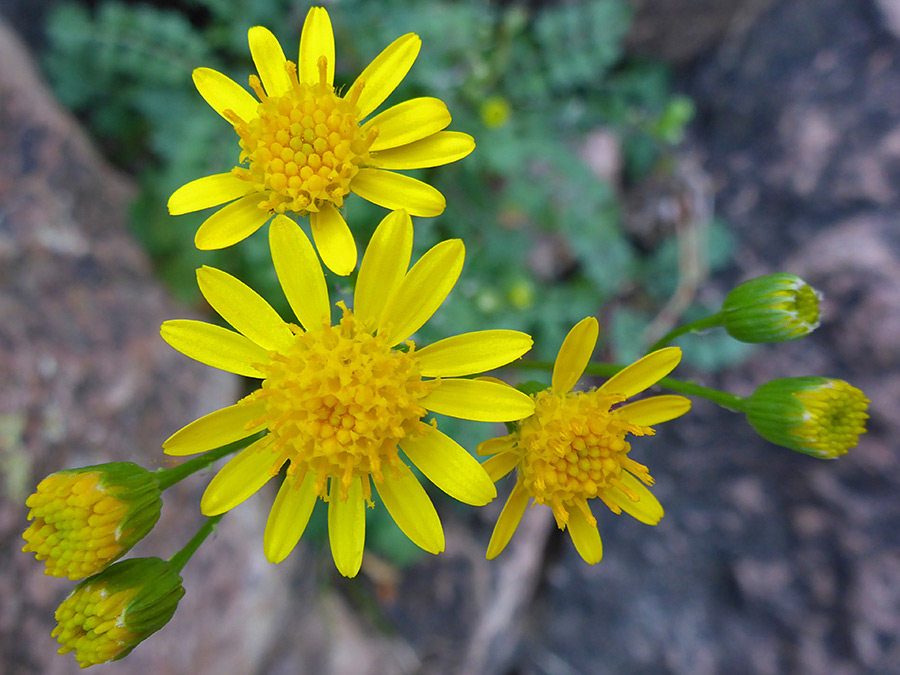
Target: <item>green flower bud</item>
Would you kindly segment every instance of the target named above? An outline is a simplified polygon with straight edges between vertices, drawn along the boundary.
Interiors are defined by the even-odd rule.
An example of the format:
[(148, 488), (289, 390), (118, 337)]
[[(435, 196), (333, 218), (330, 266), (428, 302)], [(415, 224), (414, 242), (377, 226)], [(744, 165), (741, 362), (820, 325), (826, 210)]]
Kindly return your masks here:
[(23, 534), (26, 544), (21, 550), (35, 552), (37, 560), (45, 561), (45, 573), (52, 576), (82, 579), (98, 572), (123, 555), (152, 529), (160, 515), (161, 503), (159, 483), (153, 473), (133, 463), (110, 463), (53, 473), (40, 482), (36, 490), (26, 501), (29, 511), (28, 520), (32, 522)]
[(866, 412), (869, 401), (860, 390), (841, 380), (819, 377), (795, 377), (775, 380), (760, 386), (746, 401), (745, 413), (749, 422), (760, 435), (771, 442), (818, 458), (832, 459), (844, 454), (857, 444), (859, 436), (866, 432), (865, 423), (869, 416)]
[(51, 634), (61, 645), (58, 652), (63, 654), (75, 651), (76, 660), (82, 668), (123, 658), (141, 642), (161, 628), (171, 619), (184, 592), (182, 579), (169, 562), (152, 557), (131, 559), (116, 563), (99, 573), (82, 581), (59, 607), (55, 615), (57, 625)]
[(797, 276), (786, 273), (775, 273), (750, 280), (734, 288), (726, 297), (718, 317), (722, 325), (731, 336), (740, 341), (750, 343), (768, 343), (790, 341), (804, 337), (818, 327), (820, 319), (819, 302), (823, 296)]

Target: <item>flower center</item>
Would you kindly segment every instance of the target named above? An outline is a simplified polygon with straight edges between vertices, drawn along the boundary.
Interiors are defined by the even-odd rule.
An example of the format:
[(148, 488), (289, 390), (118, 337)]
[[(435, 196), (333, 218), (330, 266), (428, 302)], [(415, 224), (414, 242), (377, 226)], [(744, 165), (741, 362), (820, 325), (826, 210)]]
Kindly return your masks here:
[(256, 75), (250, 77), (250, 84), (260, 100), (257, 117), (247, 122), (231, 112), (229, 118), (240, 138), (241, 151), (239, 162), (249, 166), (233, 168), (233, 175), (250, 182), (269, 198), (260, 203), (260, 208), (278, 213), (289, 210), (302, 215), (318, 211), (322, 204), (331, 203), (338, 207), (342, 206), (344, 197), (350, 192), (350, 184), (360, 167), (368, 163), (368, 150), (377, 135), (376, 129), (364, 134), (359, 127), (357, 102), (362, 89), (361, 85), (354, 87), (346, 98), (339, 97), (327, 82), (325, 57), (321, 57), (318, 64), (320, 79), (315, 85), (299, 83), (294, 62), (286, 63), (292, 86), (283, 96), (268, 97)]
[(62, 645), (58, 653), (74, 652), (81, 667), (104, 663), (115, 658), (132, 646), (137, 635), (124, 626), (128, 608), (139, 589), (131, 588), (111, 592), (104, 583), (89, 584), (78, 587), (59, 607), (55, 616), (58, 624), (50, 634)]
[(825, 457), (834, 457), (844, 454), (857, 444), (859, 436), (865, 432), (865, 421), (869, 418), (866, 412), (869, 401), (860, 390), (843, 381), (833, 380), (827, 385), (808, 391), (797, 392), (793, 395), (803, 404), (807, 411), (804, 419), (791, 433), (802, 441), (804, 445)]
[(640, 498), (620, 480), (624, 470), (648, 484), (653, 484), (647, 468), (629, 458), (630, 445), (625, 439), (627, 432), (640, 436), (652, 434), (652, 429), (629, 423), (608, 408), (622, 398), (590, 392), (575, 392), (563, 397), (545, 390), (534, 395), (535, 414), (521, 423), (516, 444), (523, 455), (520, 464), (521, 477), (537, 503), (544, 503), (551, 507), (561, 529), (569, 519), (568, 509), (574, 506), (580, 509), (591, 523), (596, 523), (586, 503), (587, 499), (598, 497), (617, 513), (622, 510), (606, 498), (604, 493), (611, 488), (618, 488), (635, 502)]
[(368, 475), (379, 483), (385, 468), (403, 467), (396, 445), (405, 437), (420, 435), (423, 424), (420, 420), (427, 412), (418, 401), (433, 389), (432, 381), (423, 381), (412, 341), (407, 352), (392, 350), (385, 337), (374, 335), (360, 326), (350, 310), (340, 303), (344, 315), (338, 326), (325, 326), (322, 331), (299, 333), (288, 351), (273, 353), (262, 388), (255, 394), (266, 403), (270, 443), (281, 453), (272, 468), (276, 473), (285, 462), (290, 462), (288, 473), (312, 471), (316, 474), (315, 492), (326, 499), (328, 477), (340, 481), (342, 498), (346, 498), (348, 489), (354, 477), (362, 477), (365, 497), (371, 499)]
[(46, 571), (48, 575), (78, 579), (96, 573), (126, 549), (120, 542), (120, 524), (128, 512), (129, 505), (110, 494), (100, 485), (100, 474), (94, 473), (64, 474), (51, 474), (39, 484), (37, 492), (29, 497), (25, 504), (31, 509), (29, 516), (34, 519), (22, 536), (27, 542), (22, 551), (34, 551), (38, 560), (46, 560)]

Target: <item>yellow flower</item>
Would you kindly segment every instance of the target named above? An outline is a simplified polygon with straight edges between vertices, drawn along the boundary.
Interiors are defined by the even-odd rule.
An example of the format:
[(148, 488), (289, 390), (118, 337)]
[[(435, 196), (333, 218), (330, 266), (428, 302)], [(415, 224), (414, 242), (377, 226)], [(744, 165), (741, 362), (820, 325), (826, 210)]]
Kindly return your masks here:
[(57, 625), (50, 634), (62, 645), (57, 653), (63, 654), (75, 651), (76, 660), (82, 668), (124, 658), (141, 642), (164, 626), (171, 619), (184, 592), (182, 579), (169, 562), (156, 558), (137, 558), (118, 562), (101, 572), (82, 581), (62, 603), (55, 614)]
[(861, 390), (844, 381), (826, 377), (789, 377), (771, 381), (760, 386), (746, 401), (745, 411), (748, 421), (760, 435), (775, 444), (822, 459), (834, 459), (856, 446), (860, 435), (866, 433), (867, 412), (869, 401)]
[(335, 48), (331, 22), (325, 8), (312, 7), (302, 30), (297, 64), (287, 60), (278, 41), (268, 29), (258, 26), (248, 30), (250, 52), (260, 76), (250, 75), (250, 86), (260, 101), (226, 76), (209, 68), (197, 68), (192, 75), (196, 88), (213, 109), (232, 124), (240, 139), (240, 165), (228, 173), (207, 176), (184, 185), (173, 193), (167, 206), (174, 216), (227, 203), (201, 225), (194, 242), (203, 251), (228, 247), (247, 238), (275, 214), (309, 215), (313, 239), (326, 267), (344, 276), (355, 270), (357, 258), (355, 241), (339, 209), (351, 191), (367, 200), (390, 209), (403, 209), (414, 216), (435, 216), (443, 212), (447, 201), (438, 190), (416, 179), (392, 171), (440, 166), (466, 157), (476, 147), (470, 135), (444, 130), (452, 119), (444, 102), (432, 97), (415, 98), (396, 105), (365, 121), (402, 81), (418, 55), (422, 40), (412, 33), (401, 36), (379, 54), (341, 97), (334, 88)]
[(155, 475), (131, 462), (105, 464), (56, 472), (44, 478), (25, 502), (29, 509), (28, 520), (32, 521), (23, 534), (26, 544), (22, 550), (35, 552), (37, 559), (45, 561), (45, 573), (52, 576), (81, 579), (96, 573), (124, 554), (151, 530), (159, 518), (161, 506), (160, 489)]
[(597, 341), (599, 327), (596, 318), (587, 317), (572, 329), (563, 343), (554, 366), (551, 387), (532, 395), (535, 402), (535, 414), (518, 423), (516, 430), (507, 436), (488, 440), (479, 445), (478, 454), (493, 456), (483, 465), (495, 482), (517, 467), (517, 481), (495, 526), (487, 551), (487, 558), (492, 559), (502, 552), (512, 536), (530, 499), (550, 507), (560, 529), (567, 529), (580, 555), (589, 563), (599, 562), (602, 556), (602, 542), (588, 500), (598, 498), (617, 514), (625, 511), (642, 522), (655, 526), (663, 516), (662, 506), (645, 486), (653, 482), (646, 467), (629, 458), (630, 444), (625, 440), (628, 433), (641, 436), (654, 434), (650, 426), (678, 417), (690, 410), (690, 401), (682, 396), (661, 395), (616, 407), (619, 403), (651, 386), (668, 374), (681, 360), (681, 349), (672, 347), (653, 352), (618, 373), (597, 389), (586, 392), (571, 392), (587, 366)]
[(309, 241), (296, 223), (278, 215), (270, 226), (270, 245), (277, 275), (300, 326), (284, 322), (260, 296), (232, 276), (207, 266), (197, 271), (200, 288), (207, 300), (238, 332), (195, 321), (166, 321), (161, 335), (172, 346), (198, 361), (238, 374), (262, 379), (262, 387), (235, 405), (203, 417), (174, 434), (162, 446), (169, 455), (185, 455), (202, 452), (268, 429), (267, 434), (234, 457), (210, 482), (200, 505), (205, 515), (221, 514), (245, 500), (288, 465), (266, 527), (263, 550), (270, 561), (279, 563), (291, 552), (302, 534), (318, 496), (328, 502), (329, 537), (336, 566), (344, 576), (355, 576), (361, 564), (365, 533), (364, 504), (371, 501), (371, 483), (401, 530), (420, 547), (435, 554), (444, 549), (443, 529), (429, 497), (400, 455), (397, 447), (436, 486), (459, 501), (479, 506), (497, 496), (492, 482), (477, 461), (458, 444), (422, 419), (428, 411), (472, 420), (503, 421), (520, 419), (533, 413), (532, 399), (507, 385), (458, 377), (503, 366), (524, 354), (532, 344), (531, 337), (517, 331), (489, 330), (450, 337), (420, 349), (410, 340), (395, 348), (430, 319), (457, 281), (465, 254), (461, 240), (444, 241), (431, 249), (408, 271), (413, 239), (411, 218), (403, 211), (390, 213), (376, 230), (361, 262), (352, 311), (341, 304), (342, 318), (333, 326), (324, 274)]

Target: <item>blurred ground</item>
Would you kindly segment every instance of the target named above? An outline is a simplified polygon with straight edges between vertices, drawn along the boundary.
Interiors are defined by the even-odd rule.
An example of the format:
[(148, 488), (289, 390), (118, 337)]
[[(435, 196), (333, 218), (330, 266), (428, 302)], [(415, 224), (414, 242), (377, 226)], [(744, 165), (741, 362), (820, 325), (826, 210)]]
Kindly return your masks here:
[[(636, 446), (635, 457), (650, 466), (668, 514), (656, 529), (597, 509), (606, 552), (602, 564), (587, 567), (541, 509), (530, 509), (509, 550), (489, 566), (482, 553), (503, 500), (477, 512), (444, 509), (448, 552), (398, 573), (367, 554), (363, 574), (353, 582), (336, 579), (329, 563), (302, 547), (277, 568), (261, 560), (261, 525), (269, 499), (254, 499), (224, 520), (219, 533), (186, 569), (187, 597), (172, 623), (122, 663), (95, 668), (99, 673), (322, 673), (621, 674), (794, 673), (853, 675), (896, 673), (900, 657), (900, 476), (897, 446), (900, 392), (900, 227), (900, 46), (890, 0), (785, 0), (719, 4), (734, 9), (693, 39), (679, 40), (705, 3), (686, 3), (654, 24), (653, 2), (642, 2), (635, 49), (676, 60), (682, 86), (697, 102), (698, 116), (685, 152), (710, 180), (717, 213), (727, 218), (740, 242), (734, 269), (700, 291), (716, 295), (742, 279), (778, 269), (800, 274), (826, 294), (824, 325), (803, 342), (759, 349), (750, 361), (718, 378), (697, 377), (743, 394), (772, 377), (815, 373), (845, 378), (864, 389), (872, 400), (870, 431), (855, 450), (837, 462), (820, 462), (761, 442), (738, 417), (699, 402), (693, 413)], [(98, 159), (71, 121), (53, 105), (11, 37), (0, 34), (0, 382), (0, 438), (4, 488), (0, 505), (0, 670), (12, 673), (74, 673), (74, 659), (53, 654), (52, 610), (65, 594), (69, 582), (44, 577), (31, 557), (18, 553), (25, 515), (20, 498), (49, 470), (92, 461), (134, 459), (155, 467), (162, 438), (197, 412), (231, 398), (230, 385), (182, 359), (154, 338), (160, 320), (188, 314), (168, 303), (139, 252), (124, 233), (129, 186)], [(145, 549), (167, 555), (199, 524), (195, 508), (202, 480), (165, 502), (164, 524)]]

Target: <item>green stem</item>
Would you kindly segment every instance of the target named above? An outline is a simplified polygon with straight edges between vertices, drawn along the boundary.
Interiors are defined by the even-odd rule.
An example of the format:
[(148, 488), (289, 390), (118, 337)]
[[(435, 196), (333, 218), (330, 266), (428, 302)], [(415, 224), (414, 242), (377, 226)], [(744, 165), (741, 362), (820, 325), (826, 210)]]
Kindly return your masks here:
[(161, 491), (166, 489), (190, 475), (208, 466), (219, 459), (242, 449), (255, 440), (255, 436), (248, 439), (243, 439), (210, 451), (200, 456), (171, 469), (161, 469), (156, 471), (156, 476)]
[(674, 329), (665, 335), (656, 342), (648, 349), (648, 353), (655, 351), (665, 346), (678, 337), (687, 333), (721, 325), (721, 314), (716, 314), (711, 316), (688, 323)]
[[(705, 398), (729, 410), (740, 411), (744, 410), (745, 398), (723, 391), (670, 377), (665, 377), (657, 383), (664, 388), (690, 396)], [(585, 374), (595, 376), (610, 377), (623, 370), (626, 366), (616, 364), (596, 363), (589, 363), (585, 370)], [(554, 363), (545, 361), (524, 361), (514, 364), (519, 368), (538, 370), (552, 371)]]
[(208, 518), (204, 524), (190, 540), (185, 547), (172, 556), (169, 560), (172, 569), (175, 573), (179, 573), (187, 562), (214, 529), (224, 514), (220, 514), (215, 516)]

